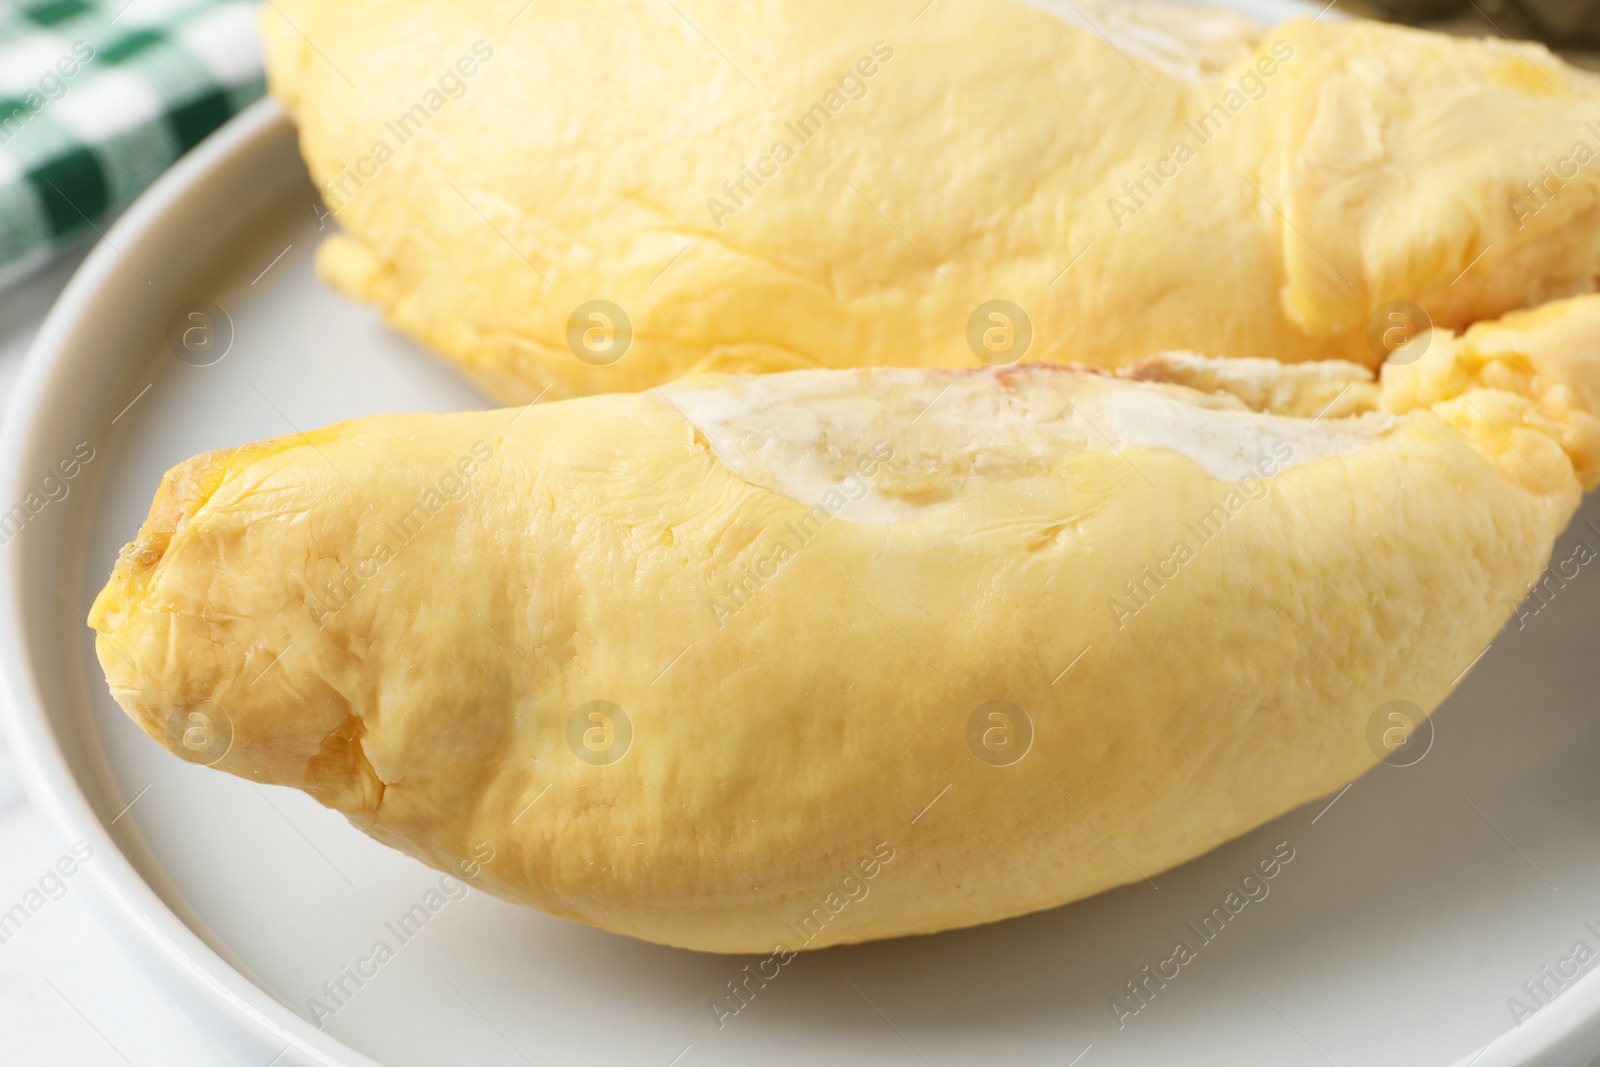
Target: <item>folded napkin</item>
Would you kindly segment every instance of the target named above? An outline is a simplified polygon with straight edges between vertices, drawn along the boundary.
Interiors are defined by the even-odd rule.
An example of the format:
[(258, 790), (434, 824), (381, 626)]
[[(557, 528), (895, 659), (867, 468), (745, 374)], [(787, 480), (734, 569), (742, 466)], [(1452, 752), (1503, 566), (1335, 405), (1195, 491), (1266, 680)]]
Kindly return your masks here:
[(0, 0), (0, 288), (41, 266), (63, 249), (103, 231), (109, 220), (186, 151), (265, 91), (254, 0)]

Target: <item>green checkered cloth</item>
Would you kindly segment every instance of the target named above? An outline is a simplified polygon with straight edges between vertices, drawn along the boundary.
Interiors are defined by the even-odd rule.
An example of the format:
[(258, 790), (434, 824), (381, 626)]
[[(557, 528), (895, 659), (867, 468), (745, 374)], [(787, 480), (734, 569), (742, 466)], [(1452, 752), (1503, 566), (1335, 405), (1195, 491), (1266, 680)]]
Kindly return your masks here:
[(107, 222), (189, 149), (265, 91), (254, 0), (0, 0), (0, 288), (41, 267), (58, 253), (106, 229)]

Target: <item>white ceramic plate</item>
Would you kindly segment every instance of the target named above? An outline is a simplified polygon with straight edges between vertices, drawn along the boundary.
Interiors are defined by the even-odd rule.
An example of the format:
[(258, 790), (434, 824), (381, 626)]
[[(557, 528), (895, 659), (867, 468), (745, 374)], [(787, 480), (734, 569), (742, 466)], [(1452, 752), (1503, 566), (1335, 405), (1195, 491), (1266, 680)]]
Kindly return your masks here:
[[(301, 794), (256, 785), (173, 759), (129, 723), (108, 698), (82, 614), (144, 514), (163, 469), (193, 454), (369, 413), (474, 408), (483, 402), (446, 367), (317, 283), (310, 265), (319, 227), (289, 128), (273, 103), (261, 104), (202, 147), (137, 204), (90, 257), (52, 314), (17, 388), (0, 453), (0, 508), (22, 500), (81, 442), (94, 456), (0, 551), (0, 659), (12, 731), (36, 796), (66, 836), (95, 848), (88, 868), (112, 922), (151, 973), (245, 1065), (584, 1062), (592, 1064), (1027, 1064), (1532, 1065), (1583, 1067), (1600, 1044), (1600, 978), (1588, 974), (1514, 1028), (1508, 998), (1520, 998), (1579, 943), (1600, 949), (1600, 722), (1592, 711), (1599, 684), (1600, 563), (1581, 567), (1540, 612), (1502, 634), (1437, 720), (1436, 742), (1420, 764), (1379, 768), (1336, 798), (1293, 813), (1180, 869), (1063, 909), (976, 929), (802, 955), (720, 1028), (708, 1006), (749, 961), (656, 947), (546, 917), (475, 893), (444, 902), (404, 944), (389, 925), (439, 885), (438, 875), (373, 842)], [(1121, 1027), (1109, 1003), (1156, 961), (1281, 841), (1295, 854), (1270, 887)], [(174, 359), (161, 334), (174, 309), (197, 298), (225, 308), (235, 335), (225, 359), (201, 368)], [(1600, 549), (1600, 509), (1591, 502), (1556, 552), (1564, 560), (1579, 537)], [(382, 940), (394, 954), (358, 985), (347, 974)], [(339, 1010), (313, 1026), (312, 996)], [(337, 1002), (323, 983), (344, 982)]]

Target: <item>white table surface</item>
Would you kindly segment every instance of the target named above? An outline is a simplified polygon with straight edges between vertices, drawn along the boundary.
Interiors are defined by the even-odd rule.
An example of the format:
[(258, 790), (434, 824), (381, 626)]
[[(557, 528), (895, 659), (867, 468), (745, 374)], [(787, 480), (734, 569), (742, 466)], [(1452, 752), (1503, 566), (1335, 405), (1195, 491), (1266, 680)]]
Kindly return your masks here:
[[(7, 1067), (227, 1067), (233, 1063), (173, 1007), (164, 1001), (121, 950), (86, 897), (92, 891), (80, 875), (64, 880), (66, 892), (48, 903), (0, 947), (0, 1065)], [(0, 913), (14, 905), (64, 855), (68, 845), (20, 787), (13, 756), (0, 732)], [(0, 400), (8, 397), (32, 338), (80, 259), (78, 254), (0, 295)]]

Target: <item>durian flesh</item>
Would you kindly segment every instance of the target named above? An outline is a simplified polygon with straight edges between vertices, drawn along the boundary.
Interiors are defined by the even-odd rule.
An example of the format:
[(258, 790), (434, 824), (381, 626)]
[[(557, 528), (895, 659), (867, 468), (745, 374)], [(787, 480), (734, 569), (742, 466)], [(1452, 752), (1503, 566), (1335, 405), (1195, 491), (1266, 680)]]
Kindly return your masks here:
[[(1600, 272), (1600, 79), (1567, 66), (1536, 44), (1461, 39), (1332, 16), (1264, 29), (1217, 10), (1081, 0), (970, 0), (705, 2), (688, 11), (650, 0), (525, 5), (516, 0), (279, 0), (262, 8), (271, 86), (298, 122), (302, 149), (342, 232), (321, 250), (324, 273), (508, 402), (647, 388), (700, 371), (748, 372), (871, 365), (970, 367), (972, 315), (995, 299), (1021, 307), (1033, 327), (1025, 358), (1121, 367), (1165, 348), (1216, 356), (1380, 362), (1366, 336), (1372, 313), (1390, 300), (1411, 300), (1452, 330), (1594, 288)], [(574, 358), (568, 327), (590, 301), (610, 301), (631, 323), (632, 345), (619, 363)], [(615, 311), (579, 323), (624, 328)]]
[[(477, 413), (373, 417), (194, 459), (172, 470), (90, 614), (111, 692), (135, 722), (178, 753), (255, 781), (300, 787), (375, 837), (443, 869), (494, 847), (477, 883), (512, 900), (646, 940), (721, 952), (789, 950), (965, 926), (1058, 905), (1171, 867), (1358, 776), (1380, 758), (1369, 728), (1376, 710), (1395, 699), (1432, 711), (1501, 627), (1600, 470), (1600, 297), (1582, 297), (1432, 340), (1420, 361), (1372, 375), (1345, 364), (1214, 363), (1173, 354), (1124, 375), (1046, 365), (978, 371), (886, 369), (693, 379), (657, 390)], [(872, 863), (871, 894), (835, 912), (843, 877)]]

